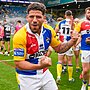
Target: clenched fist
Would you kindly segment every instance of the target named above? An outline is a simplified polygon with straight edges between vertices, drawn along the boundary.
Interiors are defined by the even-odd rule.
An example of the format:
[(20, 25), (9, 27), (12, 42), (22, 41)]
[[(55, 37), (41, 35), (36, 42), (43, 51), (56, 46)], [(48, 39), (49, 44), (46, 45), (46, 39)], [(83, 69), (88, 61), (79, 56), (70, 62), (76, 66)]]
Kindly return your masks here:
[(42, 56), (44, 57), (40, 58), (40, 64), (41, 68), (43, 68), (48, 67), (52, 65), (51, 58), (46, 56)]

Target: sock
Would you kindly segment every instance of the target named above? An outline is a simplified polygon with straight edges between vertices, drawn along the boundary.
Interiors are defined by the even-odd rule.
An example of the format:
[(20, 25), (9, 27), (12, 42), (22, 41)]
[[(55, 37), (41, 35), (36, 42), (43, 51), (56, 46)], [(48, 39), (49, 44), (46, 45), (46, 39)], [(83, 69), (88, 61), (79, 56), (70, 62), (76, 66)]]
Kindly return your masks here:
[(80, 69), (80, 67), (78, 66), (76, 66), (76, 69)]
[(90, 84), (88, 84), (88, 90), (90, 90)]
[(7, 51), (6, 49), (5, 52)]
[(87, 81), (86, 80), (82, 80), (83, 85), (84, 84), (87, 84)]
[(58, 62), (57, 65), (57, 77), (61, 77), (62, 69), (62, 64)]
[(1, 46), (1, 52), (3, 50), (3, 46)]
[(72, 65), (68, 65), (68, 69), (69, 79), (72, 79), (73, 69)]
[(64, 64), (63, 67), (65, 70), (67, 65), (65, 64)]

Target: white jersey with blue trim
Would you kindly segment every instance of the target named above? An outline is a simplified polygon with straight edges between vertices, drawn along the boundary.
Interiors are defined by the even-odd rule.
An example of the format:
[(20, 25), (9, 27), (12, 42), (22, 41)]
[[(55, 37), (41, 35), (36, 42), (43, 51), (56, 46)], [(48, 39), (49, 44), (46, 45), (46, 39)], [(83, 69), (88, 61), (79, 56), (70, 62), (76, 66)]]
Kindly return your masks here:
[(63, 35), (64, 37), (64, 41), (66, 41), (70, 40), (70, 36), (71, 28), (70, 19), (66, 19), (62, 21), (59, 23), (59, 29), (60, 35)]

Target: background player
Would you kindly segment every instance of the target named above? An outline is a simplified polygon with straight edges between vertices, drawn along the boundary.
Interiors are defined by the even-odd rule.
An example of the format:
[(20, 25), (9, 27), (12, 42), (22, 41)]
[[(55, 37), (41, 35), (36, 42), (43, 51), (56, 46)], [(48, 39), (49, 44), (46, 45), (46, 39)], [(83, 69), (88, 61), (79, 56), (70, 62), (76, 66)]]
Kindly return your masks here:
[[(75, 62), (76, 62), (76, 72), (79, 72), (80, 71), (80, 64), (79, 64), (80, 63), (80, 58), (79, 58), (79, 55), (80, 55), (80, 43), (78, 44), (78, 42), (73, 46), (74, 54), (75, 55)], [(79, 18), (76, 18), (74, 19), (74, 24), (76, 28), (77, 26), (80, 22)], [(78, 45), (77, 45), (78, 44)]]
[[(9, 56), (10, 54), (10, 41), (11, 31), (11, 27), (9, 23), (5, 20), (4, 21), (4, 25), (3, 23), (4, 31), (3, 44), (4, 50), (4, 54)], [(6, 46), (7, 44), (7, 51), (6, 49), (5, 45)]]
[(82, 84), (83, 82), (81, 89), (82, 90), (86, 90), (87, 81), (89, 81), (88, 86), (88, 90), (90, 90), (90, 77), (88, 73), (89, 73), (90, 67), (90, 7), (87, 7), (85, 10), (85, 17), (86, 19), (79, 24), (77, 25), (79, 26), (74, 29), (81, 33), (81, 38), (82, 36), (81, 43), (81, 48), (82, 52), (81, 57), (83, 72), (82, 70), (83, 79)]
[[(68, 10), (65, 12), (65, 17), (66, 19), (61, 21), (58, 25), (59, 26), (55, 28), (55, 31), (60, 33), (60, 36), (59, 34), (60, 38), (59, 36), (60, 40), (63, 42), (68, 42), (66, 41), (70, 40), (71, 36), (70, 38), (70, 33), (72, 30), (72, 22), (73, 24), (72, 17), (72, 11)], [(57, 71), (57, 78), (56, 82), (58, 83), (59, 82), (61, 77), (62, 67), (63, 63), (62, 63), (66, 54), (67, 57), (68, 67), (69, 80), (70, 82), (75, 80), (72, 78), (73, 70), (72, 62), (73, 52), (72, 48), (71, 47), (67, 52), (60, 54), (62, 53), (58, 53), (58, 58)]]
[(14, 34), (19, 30), (21, 30), (19, 29), (23, 27), (22, 21), (21, 23), (21, 20), (18, 20), (16, 25), (15, 28)]

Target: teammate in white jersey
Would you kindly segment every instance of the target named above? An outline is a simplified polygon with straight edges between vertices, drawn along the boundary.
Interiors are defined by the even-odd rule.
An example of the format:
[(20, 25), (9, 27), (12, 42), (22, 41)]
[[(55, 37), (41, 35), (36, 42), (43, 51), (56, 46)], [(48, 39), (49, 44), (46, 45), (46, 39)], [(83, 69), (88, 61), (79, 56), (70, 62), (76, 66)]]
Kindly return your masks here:
[[(62, 42), (66, 43), (64, 42), (69, 42), (67, 41), (71, 39), (70, 34), (71, 30), (72, 32), (73, 26), (73, 20), (72, 11), (68, 10), (65, 12), (65, 17), (66, 19), (61, 21), (61, 23), (60, 21), (58, 25), (55, 29), (56, 33), (59, 32), (60, 36), (59, 34), (59, 38)], [(57, 78), (56, 82), (58, 83), (60, 81), (61, 77), (62, 69), (62, 64), (64, 63), (62, 63), (64, 59), (65, 54), (67, 57), (68, 66), (68, 70), (69, 78), (68, 79), (70, 82), (75, 80), (73, 78), (72, 76), (73, 72), (73, 68), (72, 61), (73, 51), (71, 47), (67, 52), (63, 53), (58, 53), (58, 57), (57, 70)]]

